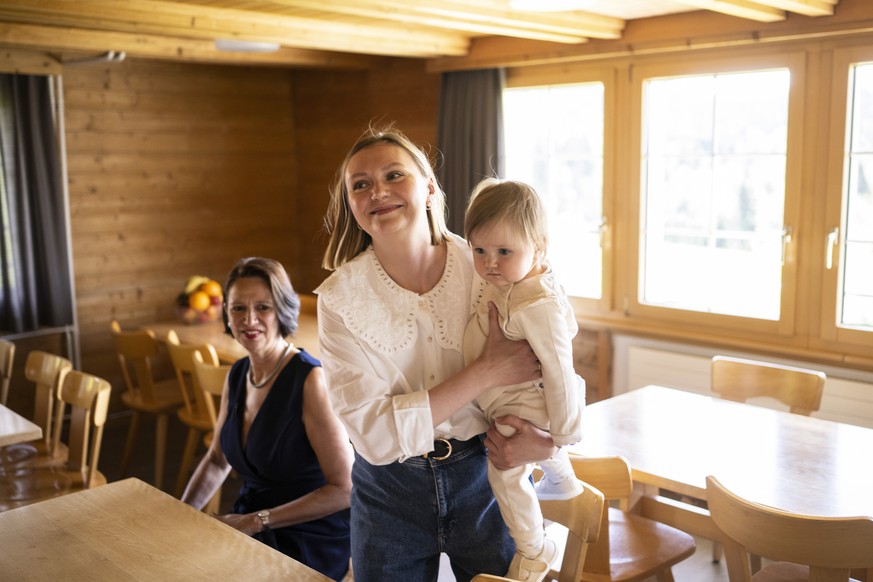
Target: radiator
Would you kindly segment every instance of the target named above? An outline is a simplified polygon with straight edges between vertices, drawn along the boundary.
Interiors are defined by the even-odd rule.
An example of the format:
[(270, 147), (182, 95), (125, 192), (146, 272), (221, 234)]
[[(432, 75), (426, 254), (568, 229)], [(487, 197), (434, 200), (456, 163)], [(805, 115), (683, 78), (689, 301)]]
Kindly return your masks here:
[[(706, 395), (710, 395), (710, 355), (689, 353), (637, 345), (628, 345), (626, 349), (626, 388), (630, 390), (653, 384), (675, 388)], [(865, 374), (855, 371), (829, 367), (814, 366), (800, 362), (778, 361), (783, 364), (820, 369), (828, 375), (820, 408), (813, 416), (839, 422), (873, 428), (873, 379), (864, 379)], [(786, 406), (770, 399), (755, 399), (749, 403), (779, 410), (789, 410)], [(730, 353), (724, 354), (762, 361), (760, 356)]]

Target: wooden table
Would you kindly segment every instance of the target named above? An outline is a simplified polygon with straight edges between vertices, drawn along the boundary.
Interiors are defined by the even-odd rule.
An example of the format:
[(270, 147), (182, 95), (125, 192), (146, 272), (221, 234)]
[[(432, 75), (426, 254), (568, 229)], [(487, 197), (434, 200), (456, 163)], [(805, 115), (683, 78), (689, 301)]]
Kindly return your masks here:
[(329, 578), (141, 481), (132, 478), (88, 490), (67, 495), (9, 511), (0, 514), (0, 579), (24, 581), (65, 580), (140, 580), (144, 581), (165, 580), (276, 580), (306, 582), (325, 582)]
[(0, 446), (2, 446), (41, 439), (42, 437), (42, 428), (11, 410), (4, 405), (0, 405)]
[(826, 516), (873, 516), (873, 430), (699, 395), (657, 386), (648, 386), (587, 406), (583, 416), (584, 438), (571, 451), (588, 456), (623, 455), (630, 461), (635, 482), (643, 485), (644, 493), (639, 507), (642, 514), (709, 539), (717, 539), (718, 535), (707, 513), (657, 497), (658, 487), (699, 499), (706, 499), (705, 477), (713, 474), (729, 489), (753, 501), (797, 513)]
[[(215, 348), (219, 358), (224, 363), (232, 363), (248, 354), (235, 339), (225, 333), (222, 321), (193, 324), (187, 324), (177, 320), (169, 320), (149, 324), (142, 327), (153, 331), (158, 339), (165, 342), (169, 331), (174, 329), (183, 343), (193, 343), (197, 344), (208, 343)], [(315, 296), (301, 295), (301, 306), (298, 322), (298, 329), (294, 337), (287, 338), (297, 347), (305, 349), (309, 353), (318, 358), (318, 325), (317, 321)]]

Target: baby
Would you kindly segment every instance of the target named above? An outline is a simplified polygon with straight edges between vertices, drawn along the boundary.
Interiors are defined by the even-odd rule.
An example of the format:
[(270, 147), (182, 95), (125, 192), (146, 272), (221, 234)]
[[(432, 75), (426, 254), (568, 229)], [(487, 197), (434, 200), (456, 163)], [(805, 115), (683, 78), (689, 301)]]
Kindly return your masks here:
[[(479, 183), (472, 193), (465, 220), (465, 235), (472, 249), (475, 270), (485, 283), (474, 314), (467, 325), (464, 341), (464, 357), (469, 362), (481, 353), (489, 330), (488, 305), (491, 301), (497, 306), (502, 332), (510, 339), (527, 341), (537, 355), (542, 371), (542, 381), (492, 389), (482, 395), (477, 401), (490, 421), (511, 413), (548, 432), (559, 447), (581, 440), (581, 417), (585, 393), (584, 380), (575, 373), (572, 360), (572, 339), (579, 329), (572, 308), (546, 261), (547, 234), (545, 214), (541, 202), (533, 188), (521, 182), (487, 179)], [(530, 479), (533, 464), (502, 471), (489, 464), (489, 480), (505, 522), (516, 545), (516, 552), (506, 576), (517, 580), (538, 581), (544, 578), (557, 555), (556, 543), (546, 537), (538, 499), (570, 499), (582, 491), (582, 484), (577, 480), (565, 449), (560, 449), (554, 457), (539, 464), (545, 474), (535, 488)], [(511, 436), (514, 428), (497, 423), (497, 429), (505, 436)]]

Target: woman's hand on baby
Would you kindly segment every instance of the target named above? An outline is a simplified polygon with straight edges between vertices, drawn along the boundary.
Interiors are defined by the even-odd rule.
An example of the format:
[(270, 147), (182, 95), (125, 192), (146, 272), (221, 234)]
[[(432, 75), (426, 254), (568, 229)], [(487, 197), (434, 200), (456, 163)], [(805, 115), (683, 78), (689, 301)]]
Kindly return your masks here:
[(539, 379), (542, 375), (539, 362), (527, 341), (514, 341), (506, 338), (501, 329), (497, 310), (493, 303), (489, 303), (489, 333), (482, 353), (480, 357), (489, 367), (488, 383), (495, 386), (511, 385)]
[[(514, 415), (507, 415), (495, 419), (486, 433), (485, 445), (488, 451), (488, 459), (499, 471), (520, 466), (529, 463), (542, 461), (551, 457), (556, 453), (557, 449), (549, 433)], [(511, 427), (516, 431), (510, 436), (504, 436), (496, 427), (497, 423)]]

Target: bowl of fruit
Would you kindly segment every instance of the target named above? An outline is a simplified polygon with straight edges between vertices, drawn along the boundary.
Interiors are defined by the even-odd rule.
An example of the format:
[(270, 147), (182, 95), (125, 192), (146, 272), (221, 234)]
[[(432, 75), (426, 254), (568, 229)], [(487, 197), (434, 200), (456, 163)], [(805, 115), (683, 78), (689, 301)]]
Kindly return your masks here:
[(177, 296), (176, 305), (177, 316), (183, 322), (188, 324), (203, 323), (217, 320), (221, 318), (222, 300), (222, 286), (217, 282), (207, 277), (196, 275), (189, 278), (183, 291)]

